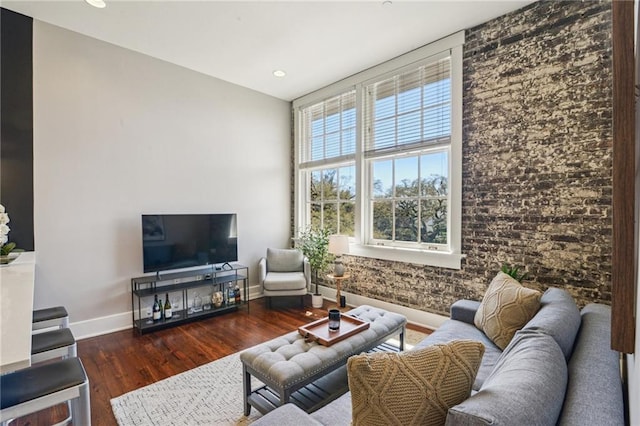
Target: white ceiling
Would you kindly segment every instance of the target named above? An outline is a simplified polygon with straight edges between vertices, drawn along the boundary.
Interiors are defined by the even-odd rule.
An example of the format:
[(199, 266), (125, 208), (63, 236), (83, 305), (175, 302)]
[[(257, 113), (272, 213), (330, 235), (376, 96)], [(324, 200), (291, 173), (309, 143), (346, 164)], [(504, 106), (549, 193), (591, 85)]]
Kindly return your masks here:
[[(529, 4), (533, 0), (503, 1), (420, 1), (394, 0), (391, 5), (378, 1), (150, 1), (106, 0), (107, 8), (97, 9), (80, 0), (1, 1), (2, 7), (74, 31), (286, 100), (291, 100), (462, 29), (469, 28)], [(277, 69), (286, 70), (285, 78), (275, 78), (272, 72)]]

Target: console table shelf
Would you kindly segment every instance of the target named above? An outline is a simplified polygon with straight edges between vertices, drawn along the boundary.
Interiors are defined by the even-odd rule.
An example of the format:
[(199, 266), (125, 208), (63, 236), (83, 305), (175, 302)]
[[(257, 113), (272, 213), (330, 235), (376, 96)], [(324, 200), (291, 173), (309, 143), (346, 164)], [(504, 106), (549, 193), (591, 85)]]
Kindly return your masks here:
[[(188, 322), (218, 315), (237, 310), (243, 305), (249, 309), (248, 288), (248, 267), (238, 264), (232, 264), (226, 268), (220, 269), (210, 266), (187, 271), (159, 273), (137, 277), (131, 279), (132, 304), (132, 314), (133, 326), (140, 333), (155, 331)], [(162, 299), (165, 294), (169, 294), (173, 309), (171, 318), (153, 321), (148, 312), (154, 301), (153, 297), (157, 295)], [(239, 303), (231, 302), (228, 291), (236, 286), (241, 289), (241, 299)], [(224, 301), (222, 305), (217, 307), (212, 303), (211, 294), (221, 292), (224, 296)], [(196, 296), (202, 301), (202, 307), (193, 307)]]

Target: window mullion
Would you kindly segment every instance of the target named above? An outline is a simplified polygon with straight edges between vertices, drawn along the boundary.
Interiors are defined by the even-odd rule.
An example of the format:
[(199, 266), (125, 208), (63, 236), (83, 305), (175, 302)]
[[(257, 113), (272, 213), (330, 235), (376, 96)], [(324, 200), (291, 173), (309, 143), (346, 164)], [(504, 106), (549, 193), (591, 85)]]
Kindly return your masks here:
[(364, 94), (364, 87), (360, 83), (356, 88), (356, 114), (355, 118), (356, 134), (355, 167), (356, 182), (355, 217), (354, 235), (356, 241), (363, 245), (368, 243), (371, 237), (370, 224), (371, 223), (370, 216), (371, 206), (366, 206), (371, 196), (368, 191), (371, 186), (370, 182), (371, 178), (367, 176), (369, 168), (363, 154), (370, 131), (364, 128), (369, 124), (364, 122), (364, 117), (365, 101), (367, 98)]

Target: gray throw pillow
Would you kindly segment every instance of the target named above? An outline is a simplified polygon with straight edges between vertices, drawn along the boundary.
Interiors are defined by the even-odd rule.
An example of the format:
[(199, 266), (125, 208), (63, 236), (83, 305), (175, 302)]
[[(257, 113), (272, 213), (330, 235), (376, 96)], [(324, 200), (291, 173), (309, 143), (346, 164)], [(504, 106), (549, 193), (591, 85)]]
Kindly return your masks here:
[(267, 248), (267, 266), (268, 272), (303, 272), (303, 263), (304, 257), (302, 252), (297, 249), (277, 249)]
[(498, 361), (494, 369), (478, 392), (463, 402), (449, 409), (445, 425), (464, 425), (468, 426), (483, 425), (503, 426), (524, 425), (555, 425), (561, 411), (568, 379), (566, 362), (563, 353), (553, 338), (544, 334), (527, 331), (519, 331), (514, 337)]
[(569, 360), (572, 353), (575, 339), (581, 324), (581, 319), (580, 312), (572, 296), (565, 290), (558, 288), (549, 288), (542, 296), (540, 303), (541, 307), (537, 314), (524, 326), (522, 330), (528, 330), (537, 331), (553, 337), (560, 347), (565, 355), (565, 359)]

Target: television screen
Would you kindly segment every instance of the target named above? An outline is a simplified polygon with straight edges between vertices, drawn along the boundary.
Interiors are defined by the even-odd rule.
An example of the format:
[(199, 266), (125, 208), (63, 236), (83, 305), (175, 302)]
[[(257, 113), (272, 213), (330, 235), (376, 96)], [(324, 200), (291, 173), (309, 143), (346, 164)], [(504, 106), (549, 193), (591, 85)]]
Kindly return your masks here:
[(142, 215), (143, 262), (144, 272), (152, 272), (237, 261), (237, 225), (236, 214), (163, 214), (159, 215)]

